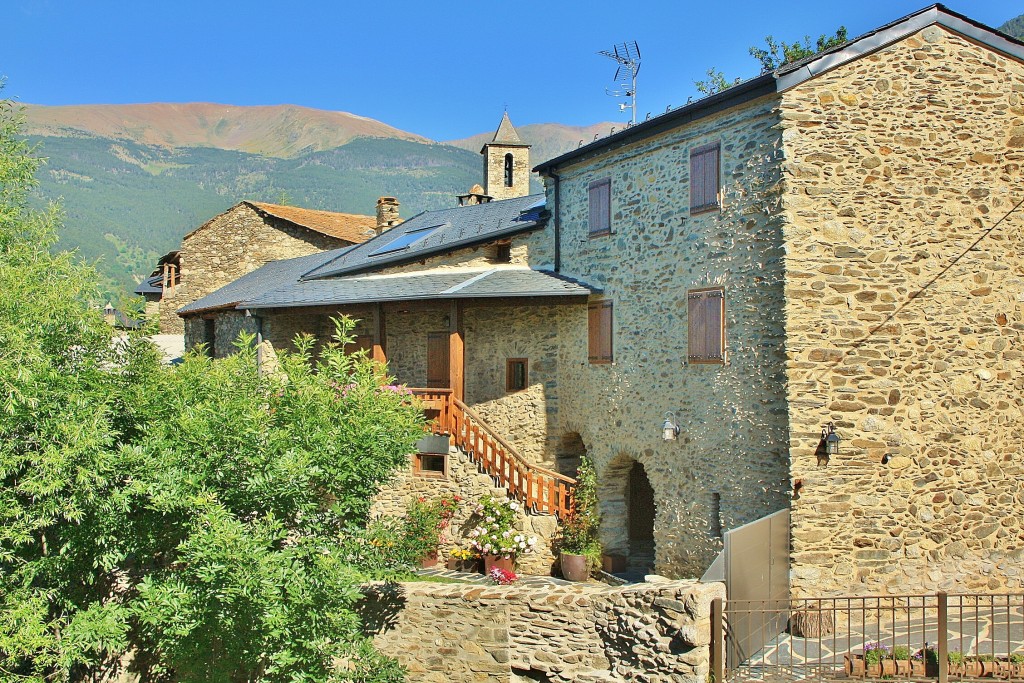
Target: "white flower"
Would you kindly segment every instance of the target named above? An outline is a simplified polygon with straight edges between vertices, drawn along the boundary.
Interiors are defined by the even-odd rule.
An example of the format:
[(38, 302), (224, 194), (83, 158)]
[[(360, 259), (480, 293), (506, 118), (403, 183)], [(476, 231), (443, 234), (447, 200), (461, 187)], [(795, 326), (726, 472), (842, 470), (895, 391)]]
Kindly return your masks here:
[(525, 549), (527, 546), (528, 545), (524, 542), (520, 542), (519, 545), (519, 546), (521, 549)]
[(519, 507), (518, 503), (514, 501), (510, 501), (507, 506), (512, 510), (517, 510), (520, 508)]
[(506, 531), (502, 533), (502, 537), (505, 538), (509, 538), (511, 535), (511, 531), (506, 530)]
[(514, 541), (518, 543), (523, 541), (524, 539), (522, 535), (518, 535), (518, 534), (514, 537)]
[(532, 546), (535, 545), (537, 540), (536, 537), (531, 537), (527, 540), (528, 544)]
[(485, 520), (487, 523), (491, 523), (495, 522), (495, 518), (490, 516), (485, 519)]

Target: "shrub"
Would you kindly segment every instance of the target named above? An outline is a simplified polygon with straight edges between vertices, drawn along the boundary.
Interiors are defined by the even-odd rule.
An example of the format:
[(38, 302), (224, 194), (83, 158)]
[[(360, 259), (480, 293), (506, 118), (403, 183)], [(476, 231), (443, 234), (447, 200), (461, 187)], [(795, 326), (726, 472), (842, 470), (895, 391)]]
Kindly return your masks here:
[(483, 497), (474, 512), (472, 521), (476, 524), (468, 533), (474, 548), (482, 555), (500, 555), (506, 558), (513, 558), (520, 554), (532, 552), (537, 538), (528, 536), (518, 528), (521, 522), (521, 505), (515, 501), (489, 495)]
[(459, 495), (430, 501), (423, 497), (419, 497), (410, 504), (407, 511), (403, 536), (413, 558), (417, 561), (427, 557), (436, 552), (439, 546), (442, 532), (448, 527), (461, 501)]
[(910, 660), (910, 652), (909, 647), (902, 645), (897, 645), (892, 648), (891, 658), (895, 660)]
[(590, 459), (584, 455), (577, 471), (577, 485), (574, 493), (573, 508), (560, 523), (559, 550), (565, 553), (586, 556), (591, 570), (600, 565), (602, 548), (598, 536), (600, 520), (596, 490), (596, 474)]

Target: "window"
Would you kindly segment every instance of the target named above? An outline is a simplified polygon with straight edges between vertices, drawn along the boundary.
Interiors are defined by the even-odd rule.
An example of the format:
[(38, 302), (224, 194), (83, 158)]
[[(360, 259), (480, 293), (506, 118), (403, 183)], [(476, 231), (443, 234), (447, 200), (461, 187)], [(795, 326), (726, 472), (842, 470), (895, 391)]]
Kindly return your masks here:
[(588, 304), (588, 353), (590, 364), (607, 364), (613, 361), (612, 343), (612, 332), (613, 310), (611, 301), (604, 301)]
[(720, 153), (720, 143), (715, 143), (694, 148), (690, 154), (690, 207), (691, 213), (697, 213), (714, 210), (720, 207), (719, 197)]
[(414, 455), (414, 474), (418, 476), (444, 478), (446, 475), (447, 455), (443, 454), (435, 454), (419, 453)]
[(506, 187), (513, 187), (513, 164), (514, 162), (512, 153), (507, 153), (504, 158), (504, 183)]
[(511, 242), (499, 242), (494, 245), (489, 260), (494, 263), (511, 263)]
[(528, 384), (528, 360), (524, 358), (511, 358), (506, 360), (506, 392), (512, 392), (521, 391), (527, 388)]
[(719, 287), (688, 291), (688, 347), (687, 360), (691, 363), (714, 363), (721, 364), (725, 362), (725, 309), (724, 288)]
[(611, 212), (610, 192), (611, 182), (610, 177), (590, 183), (589, 189), (589, 232), (590, 236), (602, 235), (611, 233), (611, 226), (610, 222)]
[[(409, 248), (413, 244), (431, 235), (434, 231), (444, 226), (438, 225), (408, 231), (399, 235), (394, 239), (370, 252), (367, 256), (376, 256), (391, 253)], [(390, 231), (384, 234), (390, 234)]]

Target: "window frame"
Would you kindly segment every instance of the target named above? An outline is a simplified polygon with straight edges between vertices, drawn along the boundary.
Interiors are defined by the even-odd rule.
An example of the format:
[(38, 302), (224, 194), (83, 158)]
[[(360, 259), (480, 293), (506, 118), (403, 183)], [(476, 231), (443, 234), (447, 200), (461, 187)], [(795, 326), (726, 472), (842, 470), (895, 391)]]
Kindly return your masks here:
[[(606, 365), (614, 363), (614, 304), (612, 300), (606, 299), (588, 303), (588, 362), (592, 365)], [(594, 327), (594, 311), (598, 311), (598, 340), (595, 344)], [(600, 338), (605, 332), (607, 336), (607, 355), (602, 354), (603, 346), (600, 342)], [(607, 309), (607, 323), (604, 322), (605, 312)]]
[[(611, 218), (611, 177), (605, 177), (591, 182), (588, 184), (588, 236), (592, 238), (613, 234)], [(607, 188), (606, 200), (600, 208), (604, 213), (606, 220), (606, 226), (595, 228), (595, 211), (594, 192), (603, 187)]]
[[(726, 327), (726, 299), (724, 286), (708, 287), (687, 289), (687, 354), (686, 359), (688, 364), (723, 365), (727, 364)], [(720, 356), (708, 355), (694, 355), (692, 340), (695, 336), (693, 326), (695, 322), (692, 314), (690, 302), (698, 298), (713, 299), (719, 302), (718, 348)], [(704, 336), (707, 342), (707, 331)], [(712, 293), (717, 296), (708, 297)]]
[[(527, 358), (506, 358), (506, 386), (505, 388), (507, 393), (515, 393), (526, 390), (529, 386), (529, 363)], [(515, 377), (514, 366), (520, 364), (523, 366), (522, 385), (519, 387), (515, 386), (514, 379)]]
[[(416, 453), (412, 455), (413, 472), (414, 476), (427, 478), (444, 479), (448, 478), (449, 472), (449, 463), (448, 454), (442, 453)], [(440, 470), (423, 468), (423, 458), (440, 458), (442, 463), (442, 469)]]
[[(721, 160), (721, 145), (720, 140), (691, 148), (689, 156), (689, 177), (690, 215), (697, 215), (720, 210), (722, 205)], [(695, 189), (697, 185), (697, 175), (695, 171), (695, 159), (711, 156), (712, 151), (715, 166), (713, 175), (715, 186), (714, 201), (695, 204)], [(701, 173), (700, 187), (704, 189), (704, 181), (709, 177)], [(701, 199), (707, 198), (707, 192), (703, 190)]]

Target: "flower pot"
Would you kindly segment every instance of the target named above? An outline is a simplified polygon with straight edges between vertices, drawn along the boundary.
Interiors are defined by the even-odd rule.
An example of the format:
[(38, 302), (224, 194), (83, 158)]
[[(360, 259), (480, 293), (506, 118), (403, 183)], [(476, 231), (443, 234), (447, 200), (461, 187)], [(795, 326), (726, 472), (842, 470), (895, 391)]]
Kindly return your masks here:
[(435, 567), (438, 563), (438, 554), (436, 550), (424, 556), (420, 560), (420, 567), (425, 568)]
[(569, 581), (578, 582), (586, 581), (589, 577), (589, 570), (586, 556), (562, 552), (560, 555), (560, 563), (562, 576)]
[(480, 573), (480, 564), (478, 558), (464, 559), (449, 558), (447, 561), (447, 569), (453, 571), (457, 571), (469, 573)]
[(506, 571), (514, 571), (514, 557), (508, 557), (488, 554), (483, 556), (484, 562), (484, 574), (489, 574), (492, 568), (497, 567)]

